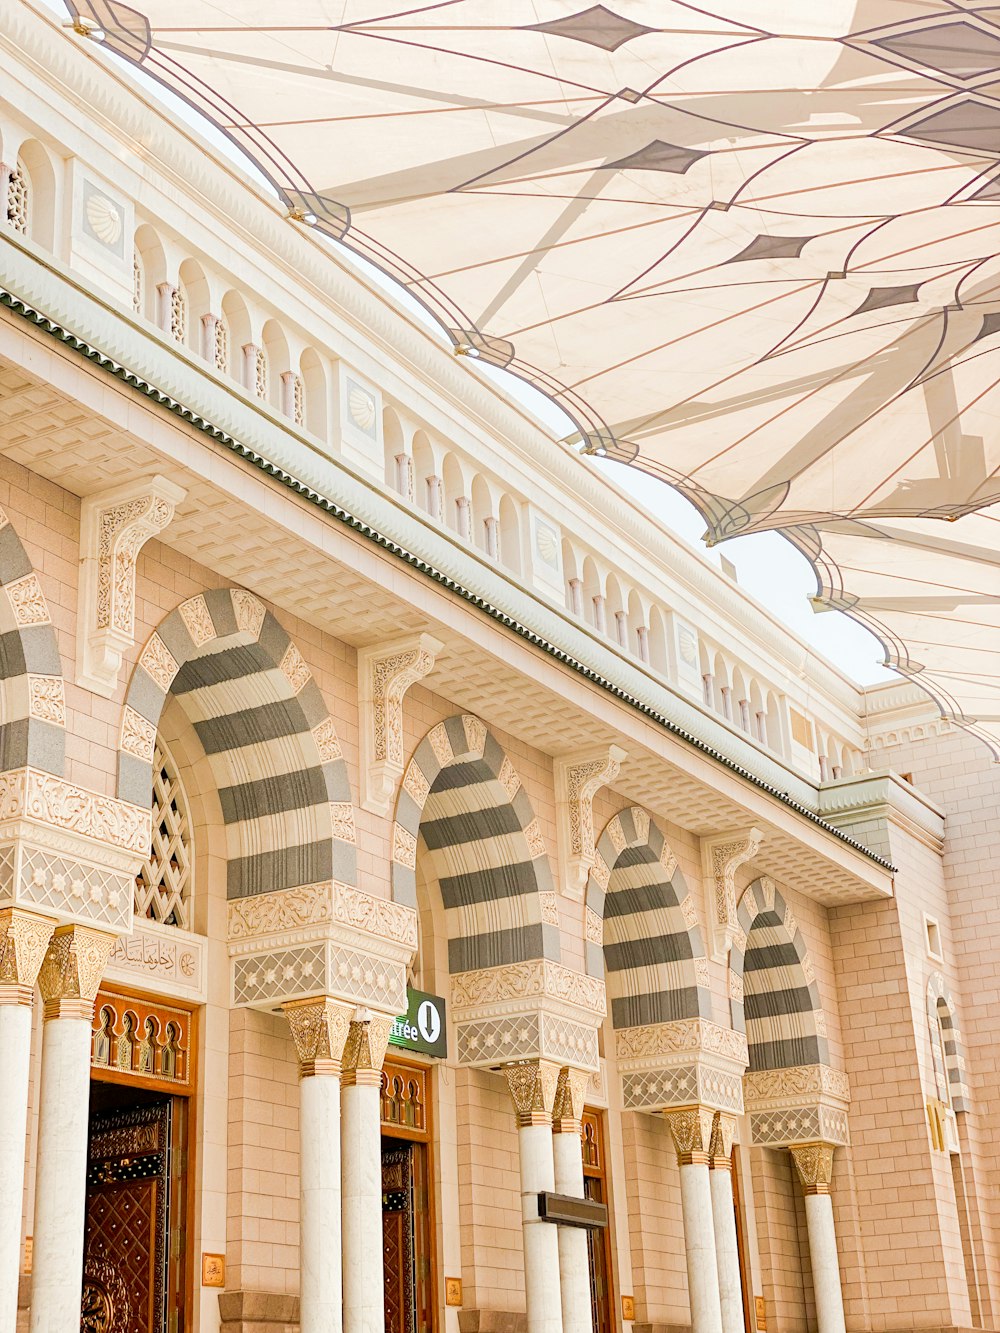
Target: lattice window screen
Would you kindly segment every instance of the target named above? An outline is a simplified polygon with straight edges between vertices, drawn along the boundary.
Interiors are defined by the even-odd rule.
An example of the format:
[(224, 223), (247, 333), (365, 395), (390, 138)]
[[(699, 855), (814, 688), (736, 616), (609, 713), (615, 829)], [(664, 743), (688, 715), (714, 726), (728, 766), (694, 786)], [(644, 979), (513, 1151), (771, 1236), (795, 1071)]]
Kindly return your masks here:
[(255, 366), (255, 392), (257, 397), (264, 400), (268, 399), (269, 383), (268, 361), (264, 349), (258, 348), (256, 353)]
[(149, 857), (136, 880), (134, 909), (135, 915), (167, 925), (189, 928), (189, 902), (191, 883), (191, 828), (186, 797), (173, 760), (165, 746), (157, 741), (153, 763), (152, 844)]
[(18, 164), (9, 172), (6, 205), (6, 218), (8, 225), (18, 232), (27, 235), (29, 227), (29, 216), (30, 198), (28, 180), (23, 168)]
[(303, 426), (305, 422), (304, 399), (304, 384), (302, 378), (296, 375), (293, 380), (293, 393), (292, 397), (293, 419), (296, 425)]
[(171, 292), (170, 301), (170, 331), (173, 338), (180, 343), (184, 343), (187, 336), (187, 301), (185, 293), (181, 287), (177, 287)]
[(216, 369), (222, 373), (228, 374), (230, 358), (229, 343), (229, 333), (228, 326), (224, 318), (219, 317), (215, 323), (214, 338), (214, 357)]
[(145, 283), (143, 266), (139, 254), (135, 252), (133, 262), (133, 307), (136, 313), (143, 314), (144, 296)]

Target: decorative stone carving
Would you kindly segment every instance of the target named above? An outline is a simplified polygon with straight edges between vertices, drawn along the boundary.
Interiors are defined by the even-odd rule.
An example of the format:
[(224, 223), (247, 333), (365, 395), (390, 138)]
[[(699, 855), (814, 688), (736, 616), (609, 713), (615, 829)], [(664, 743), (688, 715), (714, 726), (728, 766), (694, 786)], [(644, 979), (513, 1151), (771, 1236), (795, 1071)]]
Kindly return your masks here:
[(732, 1151), (736, 1127), (735, 1117), (717, 1111), (714, 1117), (709, 1152), (711, 1169), (732, 1171)]
[(136, 920), (131, 935), (117, 937), (105, 971), (108, 980), (141, 988), (161, 995), (174, 996), (181, 994), (194, 1004), (207, 1000), (206, 954), (207, 944), (205, 937), (172, 927)]
[(709, 1162), (714, 1115), (713, 1109), (698, 1104), (664, 1112), (674, 1142), (679, 1166), (698, 1164), (707, 1166)]
[(805, 1194), (829, 1194), (833, 1167), (834, 1145), (826, 1142), (812, 1142), (790, 1146), (790, 1151)]
[(289, 1024), (299, 1063), (301, 1077), (321, 1075), (339, 1074), (346, 1040), (351, 1023), (352, 1009), (325, 997), (286, 1002), (283, 1009)]
[(758, 1146), (785, 1147), (806, 1141), (822, 1141), (843, 1146), (849, 1143), (849, 1130), (847, 1112), (843, 1109), (821, 1103), (808, 1106), (794, 1106), (776, 1110), (752, 1111), (749, 1115), (751, 1143)]
[(335, 881), (262, 895), (229, 903), (229, 931), (234, 1003), (267, 1009), (300, 998), (326, 996), (352, 1006), (361, 1005), (395, 1017), (406, 1009), (406, 970), (417, 944), (415, 909), (377, 898)]
[(554, 1133), (573, 1133), (580, 1134), (584, 1102), (591, 1075), (588, 1071), (564, 1067), (559, 1072), (552, 1114)]
[(748, 1071), (744, 1080), (747, 1109), (773, 1109), (790, 1101), (799, 1102), (811, 1096), (827, 1095), (849, 1104), (850, 1090), (846, 1074), (827, 1065), (815, 1064), (767, 1071)]
[(458, 974), (452, 977), (452, 1007), (460, 1065), (495, 1067), (518, 1059), (539, 1058), (589, 1071), (598, 1068), (597, 1029), (606, 1011), (604, 981), (571, 970), (548, 960), (540, 959), (501, 967)]
[(741, 1114), (743, 1110), (742, 1076), (747, 1064), (747, 1047), (745, 1035), (699, 1018), (618, 1030), (616, 1034), (616, 1048), (625, 1106), (629, 1109), (659, 1111), (672, 1106), (682, 1107), (695, 1103), (712, 1109)]
[(0, 824), (11, 819), (22, 818), (39, 822), (143, 855), (148, 853), (151, 835), (149, 810), (78, 787), (58, 777), (29, 768), (0, 772)]
[(343, 1055), (342, 1081), (345, 1086), (360, 1085), (379, 1086), (381, 1082), (381, 1072), (391, 1031), (395, 1021), (393, 1017), (366, 1013), (364, 1017), (357, 1017), (351, 1021)]
[(185, 496), (185, 490), (158, 474), (149, 480), (130, 483), (84, 498), (81, 511), (81, 544), (82, 556), (77, 633), (78, 654), (77, 681), (86, 688), (109, 697), (116, 691), (123, 652), (134, 643), (135, 572), (138, 553), (149, 538), (162, 532), (172, 519), (175, 507)]
[(389, 814), (397, 785), (404, 771), (403, 717), (402, 704), (407, 690), (431, 671), (442, 644), (430, 635), (422, 634), (360, 651), (358, 657), (361, 753), (361, 807), (384, 816)]
[(503, 1070), (514, 1107), (518, 1126), (550, 1125), (560, 1071), (558, 1064), (538, 1059), (517, 1062), (505, 1065)]
[(627, 753), (616, 744), (605, 748), (574, 754), (556, 760), (555, 771), (557, 810), (557, 833), (563, 892), (575, 901), (582, 900), (587, 881), (595, 862), (595, 835), (593, 817), (593, 800), (600, 788), (614, 782)]
[(744, 1081), (746, 1109), (750, 1116), (752, 1143), (773, 1146), (788, 1146), (807, 1139), (847, 1144), (848, 1138), (847, 1108), (851, 1099), (846, 1074), (823, 1063), (775, 1070), (747, 1072)]
[(114, 945), (114, 935), (77, 925), (58, 927), (52, 936), (39, 971), (38, 982), (44, 1002), (45, 1020), (62, 1017), (78, 1017), (92, 1019), (94, 1002), (105, 967)]
[(501, 1002), (550, 995), (591, 1011), (596, 1019), (601, 1019), (607, 1013), (604, 981), (571, 970), (544, 958), (494, 968), (455, 974), (452, 978), (452, 1004), (458, 1009), (481, 1007)]
[(0, 1004), (16, 1003), (31, 1006), (35, 983), (56, 924), (54, 920), (34, 915), (16, 908), (8, 908), (0, 912)]
[(49, 675), (28, 675), (28, 716), (60, 726), (65, 726), (66, 716), (64, 683), (61, 676)]
[(752, 828), (705, 839), (701, 841), (703, 869), (706, 881), (711, 887), (713, 904), (712, 921), (712, 956), (715, 961), (726, 961), (738, 928), (735, 880), (736, 871), (758, 853), (763, 837), (762, 831)]

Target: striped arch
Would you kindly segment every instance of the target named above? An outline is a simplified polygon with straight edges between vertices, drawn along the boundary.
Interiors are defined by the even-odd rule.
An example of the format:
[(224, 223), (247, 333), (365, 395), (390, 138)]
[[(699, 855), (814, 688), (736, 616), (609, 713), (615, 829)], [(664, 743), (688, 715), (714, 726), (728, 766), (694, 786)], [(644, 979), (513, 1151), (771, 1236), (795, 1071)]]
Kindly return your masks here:
[(435, 726), (418, 746), (404, 776), (399, 795), (393, 837), (392, 889), (395, 900), (415, 907), (418, 838), (422, 840), (441, 891), (448, 927), (450, 972), (460, 973), (541, 958), (559, 960), (558, 914), (552, 876), (541, 833), (529, 799), (509, 758), (481, 720), (471, 715), (456, 715)]
[(694, 903), (663, 834), (644, 809), (633, 807), (614, 816), (599, 839), (595, 866), (589, 877), (586, 900), (587, 938), (587, 970), (591, 976), (606, 977), (613, 1027), (626, 1028), (697, 1018), (711, 1019), (711, 1000), (708, 985), (708, 964)]
[(969, 1095), (965, 1077), (965, 1064), (961, 1039), (951, 994), (941, 973), (937, 972), (930, 975), (927, 991), (927, 1009), (935, 1079), (939, 1100), (949, 1102), (956, 1113), (969, 1110)]
[(0, 509), (0, 585), (4, 594), (0, 599), (0, 772), (29, 767), (62, 777), (65, 769), (65, 694), (60, 653), (50, 613), (38, 577), (12, 524)]
[(750, 1072), (829, 1063), (826, 1025), (812, 964), (795, 918), (771, 879), (762, 878), (746, 888), (737, 911), (738, 932), (730, 953), (730, 985), (732, 1028), (747, 1035)]
[(118, 797), (145, 806), (151, 800), (153, 755), (158, 723), (169, 693), (177, 699), (197, 733), (215, 777), (227, 835), (227, 897), (238, 898), (336, 879), (353, 885), (356, 881), (355, 829), (347, 774), (332, 719), (301, 655), (279, 623), (257, 598), (241, 588), (226, 588), (194, 596), (169, 614), (146, 643), (130, 682), (122, 714), (118, 766)]

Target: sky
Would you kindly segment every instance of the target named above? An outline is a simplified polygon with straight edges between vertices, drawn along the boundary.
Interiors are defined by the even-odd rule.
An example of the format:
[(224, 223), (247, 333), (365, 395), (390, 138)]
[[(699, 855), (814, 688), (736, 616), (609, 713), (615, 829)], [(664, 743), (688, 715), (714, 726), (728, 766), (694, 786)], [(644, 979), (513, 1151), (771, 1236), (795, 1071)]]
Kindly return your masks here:
[[(689, 544), (700, 559), (719, 566), (724, 558), (735, 567), (738, 584), (801, 638), (859, 684), (867, 685), (899, 677), (882, 666), (882, 646), (870, 633), (840, 611), (814, 612), (809, 600), (816, 590), (815, 575), (807, 560), (778, 533), (765, 533), (735, 538), (710, 549), (701, 540), (705, 525), (694, 506), (667, 484), (624, 464), (591, 457), (588, 464), (603, 472), (658, 521)], [(153, 97), (157, 98), (273, 196), (275, 191), (231, 141), (189, 106), (140, 71), (109, 53), (108, 58)], [(574, 433), (573, 423), (549, 400), (514, 375), (466, 359), (469, 370), (490, 379), (539, 419), (543, 426), (560, 438)], [(424, 307), (378, 269), (331, 240), (336, 249), (371, 280), (391, 294), (446, 342), (446, 336)], [(62, 19), (66, 8), (57, 0), (43, 0)]]

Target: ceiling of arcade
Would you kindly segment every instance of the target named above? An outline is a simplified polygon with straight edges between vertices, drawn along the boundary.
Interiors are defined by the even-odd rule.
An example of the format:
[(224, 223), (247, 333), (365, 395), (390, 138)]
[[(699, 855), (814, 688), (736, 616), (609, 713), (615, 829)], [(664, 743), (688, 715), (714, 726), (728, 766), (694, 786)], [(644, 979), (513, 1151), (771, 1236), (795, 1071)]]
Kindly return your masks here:
[[(207, 461), (214, 448), (167, 414), (144, 407), (127, 433), (17, 368), (0, 360), (0, 421), (5, 455), (79, 495), (88, 494), (166, 468), (163, 452), (143, 442), (153, 418), (204, 451), (198, 471), (175, 466), (170, 474), (188, 490), (167, 533), (170, 546), (350, 644), (360, 646), (415, 631), (430, 631), (445, 643), (426, 685), (440, 696), (544, 752), (558, 754), (601, 743), (626, 743), (629, 753), (615, 786), (626, 798), (701, 836), (756, 823), (767, 832), (757, 866), (780, 881), (792, 880), (818, 900), (831, 904), (886, 890), (885, 876), (874, 864), (603, 692), (492, 623), (454, 597), (322, 514), (317, 528), (289, 517), (316, 514), (247, 466), (228, 460), (221, 471)], [(285, 500), (270, 519), (265, 511), (268, 492)]]
[(207, 6), (199, 0), (71, 0), (78, 14), (100, 28), (104, 44), (211, 118), (269, 176), (289, 210), (382, 267), (438, 317), (458, 351), (513, 370), (569, 413), (574, 443), (626, 460), (671, 483), (698, 505), (713, 539), (777, 527), (815, 563), (821, 602), (853, 615), (880, 637), (890, 663), (921, 681), (948, 714), (1000, 750), (996, 528), (1000, 525), (1000, 384), (995, 365), (1000, 326), (1000, 8), (990, 0), (633, 0), (594, 4), (581, 0), (451, 0), (402, 6), (370, 0), (286, 0)]

